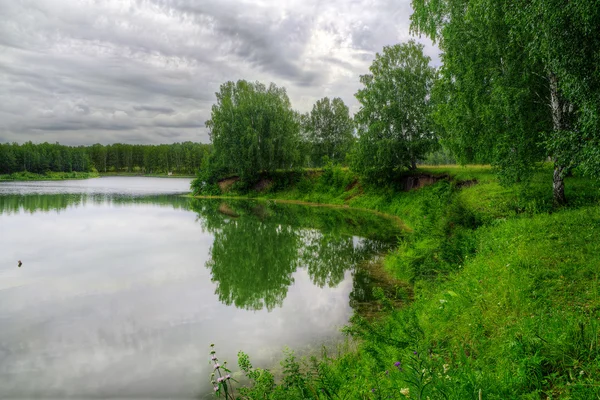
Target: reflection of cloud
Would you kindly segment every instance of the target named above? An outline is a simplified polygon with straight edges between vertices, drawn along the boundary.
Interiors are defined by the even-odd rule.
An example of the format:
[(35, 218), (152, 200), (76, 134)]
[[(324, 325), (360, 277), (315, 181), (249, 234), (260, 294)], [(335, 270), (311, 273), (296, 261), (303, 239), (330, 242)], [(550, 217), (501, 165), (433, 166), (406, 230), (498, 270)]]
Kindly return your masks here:
[[(359, 87), (359, 75), (366, 73), (375, 53), (384, 46), (408, 39), (410, 1), (374, 0), (287, 0), (278, 2), (229, 0), (209, 0), (200, 2), (191, 0), (109, 0), (100, 2), (67, 0), (5, 2), (0, 3), (0, 128), (2, 141), (59, 141), (72, 144), (124, 141), (131, 142), (155, 142), (193, 140), (208, 141), (203, 123), (208, 119), (218, 86), (225, 81), (240, 79), (271, 81), (286, 87), (294, 105), (302, 111), (308, 110), (317, 99), (326, 96), (340, 96), (356, 111), (353, 95)], [(429, 45), (426, 52), (435, 56), (436, 49)]]
[(56, 213), (0, 215), (0, 257), (2, 261), (23, 258), (25, 263), (18, 275), (0, 266), (0, 276), (12, 276), (13, 287), (0, 291), (0, 315), (4, 316), (0, 329), (0, 352), (11, 349), (0, 358), (0, 397), (88, 397), (92, 395), (102, 397), (189, 397), (208, 389), (208, 344), (215, 342), (220, 357), (235, 365), (237, 350), (249, 352), (256, 366), (268, 366), (280, 357), (284, 346), (299, 348), (314, 345), (337, 334), (338, 327), (347, 321), (350, 311), (348, 300), (352, 285), (349, 275), (335, 288), (321, 289), (312, 284), (307, 270), (301, 269), (292, 274), (294, 281), (281, 308), (251, 312), (221, 304), (205, 267), (213, 237), (203, 231), (195, 213), (150, 205), (102, 204), (89, 203), (85, 206), (71, 207)]

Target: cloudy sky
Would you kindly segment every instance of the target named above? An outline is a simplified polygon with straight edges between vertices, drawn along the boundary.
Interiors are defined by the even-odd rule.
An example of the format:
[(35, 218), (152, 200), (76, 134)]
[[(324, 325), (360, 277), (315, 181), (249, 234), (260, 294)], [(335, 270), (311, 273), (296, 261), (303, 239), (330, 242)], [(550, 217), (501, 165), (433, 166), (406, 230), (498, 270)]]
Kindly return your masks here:
[[(294, 107), (302, 112), (309, 111), (315, 101), (324, 96), (341, 97), (355, 113), (358, 107), (353, 95), (360, 86), (359, 75), (367, 72), (376, 52), (384, 46), (410, 39), (409, 30), (410, 0), (19, 0), (0, 0), (0, 142), (59, 142), (73, 145), (98, 143), (171, 143), (185, 140), (208, 142), (208, 135), (204, 126), (220, 84), (229, 80), (244, 79), (275, 83), (286, 88)], [(439, 64), (438, 51), (425, 39), (418, 39), (426, 45), (426, 54)]]

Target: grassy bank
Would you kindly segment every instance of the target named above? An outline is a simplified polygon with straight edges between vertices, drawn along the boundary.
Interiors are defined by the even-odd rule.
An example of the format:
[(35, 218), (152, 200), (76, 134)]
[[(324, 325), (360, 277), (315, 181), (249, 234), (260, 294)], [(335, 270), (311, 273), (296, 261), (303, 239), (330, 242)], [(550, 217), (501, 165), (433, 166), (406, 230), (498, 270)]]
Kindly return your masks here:
[[(272, 175), (250, 196), (274, 199), (291, 199), (372, 209), (399, 216), (413, 231), (385, 260), (387, 271), (414, 284), (414, 303), (403, 309), (389, 308), (388, 316), (371, 323), (356, 316), (347, 330), (361, 342), (356, 350), (301, 363), (289, 356), (283, 363), (286, 378), (273, 389), (268, 372), (246, 368), (257, 384), (245, 394), (250, 398), (325, 398), (372, 399), (402, 398), (423, 399), (472, 399), (551, 398), (591, 399), (600, 397), (600, 291), (598, 283), (600, 268), (600, 197), (598, 183), (579, 177), (568, 178), (566, 184), (569, 206), (559, 209), (552, 208), (551, 171), (542, 169), (528, 183), (510, 187), (502, 187), (488, 167), (439, 167), (421, 169), (423, 173), (450, 177), (408, 193), (393, 181), (380, 188), (359, 183), (347, 170), (332, 168), (319, 172)], [(237, 194), (234, 186), (228, 194)]]
[(100, 175), (96, 172), (49, 172), (42, 174), (33, 173), (29, 172), (18, 172), (16, 173), (0, 175), (0, 181), (25, 181), (58, 180), (83, 179), (95, 178)]

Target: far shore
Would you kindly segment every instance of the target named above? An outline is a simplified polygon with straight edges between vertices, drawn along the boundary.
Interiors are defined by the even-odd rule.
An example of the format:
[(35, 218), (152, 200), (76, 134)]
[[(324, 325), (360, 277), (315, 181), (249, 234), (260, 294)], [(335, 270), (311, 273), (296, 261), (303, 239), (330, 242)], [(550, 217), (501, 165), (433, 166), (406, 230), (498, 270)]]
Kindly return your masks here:
[(171, 175), (165, 174), (148, 174), (140, 173), (118, 172), (109, 172), (105, 173), (91, 172), (49, 172), (42, 174), (27, 172), (16, 172), (18, 173), (0, 175), (0, 182), (29, 181), (47, 181), (70, 180), (80, 180), (104, 177), (144, 177), (167, 178), (186, 178), (191, 179), (196, 176), (191, 175), (181, 175), (175, 174)]

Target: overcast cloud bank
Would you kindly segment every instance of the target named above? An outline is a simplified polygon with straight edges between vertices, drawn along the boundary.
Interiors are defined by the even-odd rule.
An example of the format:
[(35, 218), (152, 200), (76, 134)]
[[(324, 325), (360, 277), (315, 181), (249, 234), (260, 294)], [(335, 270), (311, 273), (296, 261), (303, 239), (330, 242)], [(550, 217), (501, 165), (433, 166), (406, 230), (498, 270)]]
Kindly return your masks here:
[[(360, 86), (359, 75), (367, 73), (376, 52), (389, 45), (410, 39), (409, 30), (410, 0), (284, 0), (280, 1), (206, 0), (80, 0), (0, 0), (0, 142), (59, 142), (73, 145), (98, 143), (169, 143), (186, 140), (208, 142), (208, 135), (204, 123), (210, 116), (210, 111), (220, 84), (228, 80), (244, 79), (271, 82), (286, 87), (294, 107), (303, 112), (309, 111), (315, 101), (324, 96), (341, 97), (354, 113), (358, 106), (353, 96)], [(438, 64), (437, 49), (425, 40), (420, 39), (426, 46), (426, 52)]]

